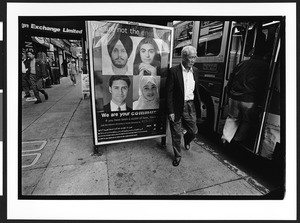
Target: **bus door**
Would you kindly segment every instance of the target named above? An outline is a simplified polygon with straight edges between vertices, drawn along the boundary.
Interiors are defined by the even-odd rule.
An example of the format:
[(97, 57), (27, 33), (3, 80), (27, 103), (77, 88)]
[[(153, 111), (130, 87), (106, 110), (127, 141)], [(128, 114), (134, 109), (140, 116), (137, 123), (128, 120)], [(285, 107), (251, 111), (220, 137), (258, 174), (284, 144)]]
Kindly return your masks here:
[(255, 154), (256, 154), (271, 160), (273, 159), (282, 160), (284, 155), (284, 148), (280, 146), (280, 122), (281, 118), (280, 116), (281, 100), (280, 87), (281, 73), (285, 67), (281, 65), (283, 54), (282, 56), (281, 44), (283, 29), (283, 24), (278, 22), (274, 22), (270, 25), (266, 25), (263, 31), (267, 36), (267, 42), (269, 42), (270, 50), (269, 49), (270, 55), (269, 59), (270, 61), (270, 73), (268, 81), (265, 102), (262, 108), (259, 128), (257, 133), (257, 137), (255, 147)]
[[(267, 88), (264, 95), (261, 95), (262, 99), (262, 103), (258, 105), (255, 119), (247, 136), (247, 140), (238, 143), (242, 146), (256, 154), (260, 155), (266, 152), (266, 149), (262, 150), (261, 145), (262, 145), (261, 140), (268, 138), (267, 134), (269, 133), (265, 126), (271, 127), (265, 123), (268, 122), (274, 122), (273, 124), (278, 127), (279, 119), (278, 120), (279, 114), (274, 119), (274, 115), (269, 115), (269, 112), (271, 104), (270, 102), (274, 96), (272, 97), (274, 91), (274, 87), (275, 65), (278, 57), (279, 47), (280, 27), (278, 22), (266, 23), (268, 22), (259, 22), (241, 26), (244, 28), (233, 27), (231, 42), (227, 64), (226, 75), (225, 73), (223, 93), (218, 120), (218, 131), (221, 135), (227, 115), (227, 111), (228, 107), (227, 102), (226, 86), (230, 75), (235, 65), (242, 60), (248, 60), (252, 54), (256, 42), (257, 32), (261, 32), (265, 35), (266, 45), (266, 51), (265, 58), (269, 65), (270, 70), (267, 76)], [(272, 106), (279, 107), (279, 100), (277, 105), (274, 105), (274, 99)], [(278, 142), (278, 134), (275, 134), (277, 139)]]
[[(246, 46), (246, 41), (248, 33), (248, 23), (241, 24), (233, 22), (232, 25), (231, 30), (228, 36), (229, 47), (227, 48), (226, 55), (225, 67), (221, 92), (220, 106), (219, 107), (216, 120), (216, 127), (215, 131), (219, 134), (222, 134), (223, 129), (228, 113), (228, 105), (227, 84), (234, 67), (242, 60), (247, 59), (247, 56), (252, 48), (252, 42), (249, 42)], [(250, 43), (250, 48), (249, 46)]]

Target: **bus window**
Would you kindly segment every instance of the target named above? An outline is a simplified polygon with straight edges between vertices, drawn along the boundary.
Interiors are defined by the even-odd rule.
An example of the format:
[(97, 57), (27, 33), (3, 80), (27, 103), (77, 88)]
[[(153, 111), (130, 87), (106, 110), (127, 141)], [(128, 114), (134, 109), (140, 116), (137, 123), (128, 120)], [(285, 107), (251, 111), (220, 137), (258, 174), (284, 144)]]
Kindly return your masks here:
[(221, 49), (221, 45), (223, 32), (224, 24), (223, 22), (219, 22), (203, 21), (200, 28), (199, 38), (197, 50), (197, 55), (198, 57), (211, 56), (215, 56), (219, 55)]
[(246, 44), (245, 43), (244, 58), (245, 56), (244, 60), (247, 59), (248, 59), (252, 56), (254, 47), (254, 30), (255, 29), (251, 28), (249, 29), (248, 30)]
[(193, 22), (191, 21), (186, 21), (184, 22), (180, 22), (174, 26), (174, 54), (172, 55), (176, 57), (181, 56), (181, 51), (184, 46), (191, 45), (192, 41), (193, 26)]
[(258, 23), (254, 23), (250, 24), (247, 36), (247, 40), (246, 42), (244, 55), (244, 59), (248, 59), (252, 56), (254, 49), (255, 44), (258, 33), (259, 32), (263, 35), (266, 41), (265, 50), (266, 50), (266, 54), (265, 56), (268, 62), (270, 62), (270, 58), (271, 56), (272, 50), (274, 47), (274, 40), (276, 37), (276, 29), (278, 28), (279, 22), (277, 21), (272, 21), (272, 22), (264, 24), (264, 25)]
[[(245, 30), (243, 27), (239, 26), (238, 27), (234, 27), (233, 30), (232, 35), (230, 48), (229, 61), (228, 70), (227, 74), (231, 74), (235, 66), (240, 62), (241, 58), (242, 49), (244, 37), (245, 35)], [(226, 78), (229, 79), (229, 77)]]
[(266, 37), (266, 54), (265, 56), (267, 61), (270, 62), (272, 55), (272, 50), (274, 49), (275, 45), (275, 39), (277, 38), (279, 26), (279, 21), (273, 21), (267, 24), (263, 25), (262, 30)]

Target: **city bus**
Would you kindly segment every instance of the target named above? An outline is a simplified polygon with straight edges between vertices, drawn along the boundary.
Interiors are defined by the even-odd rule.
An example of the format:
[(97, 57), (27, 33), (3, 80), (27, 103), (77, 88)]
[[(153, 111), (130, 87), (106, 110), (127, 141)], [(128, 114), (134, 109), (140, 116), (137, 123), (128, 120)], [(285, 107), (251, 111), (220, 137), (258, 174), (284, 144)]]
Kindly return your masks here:
[(255, 18), (255, 21), (245, 21), (242, 16), (239, 20), (193, 21), (181, 21), (173, 22), (174, 32), (174, 42), (172, 66), (179, 64), (181, 60), (181, 49), (188, 44), (197, 48), (197, 57), (195, 65), (200, 71), (200, 94), (202, 102), (201, 107), (201, 113), (197, 119), (197, 123), (200, 131), (215, 133), (220, 137), (223, 129), (228, 112), (228, 97), (226, 91), (227, 84), (234, 67), (241, 61), (249, 59), (253, 52), (255, 45), (258, 32), (263, 32), (266, 42), (267, 53), (265, 57), (270, 66), (265, 94), (263, 96), (263, 102), (258, 108), (258, 112), (256, 120), (253, 124), (247, 140), (238, 144), (257, 155), (272, 160), (279, 156), (283, 157), (284, 151), (280, 137), (282, 129), (281, 107), (284, 105), (283, 96), (280, 90), (280, 86), (284, 83), (284, 37), (285, 21), (283, 17), (273, 17)]

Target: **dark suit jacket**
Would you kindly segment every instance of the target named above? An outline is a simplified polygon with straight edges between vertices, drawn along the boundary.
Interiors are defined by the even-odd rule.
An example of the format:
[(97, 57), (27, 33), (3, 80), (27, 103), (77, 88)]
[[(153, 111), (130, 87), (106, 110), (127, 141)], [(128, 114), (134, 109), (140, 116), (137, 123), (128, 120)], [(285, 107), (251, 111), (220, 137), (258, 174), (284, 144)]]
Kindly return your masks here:
[[(104, 112), (111, 112), (110, 103), (109, 101), (109, 103), (103, 106)], [(126, 105), (126, 111), (132, 111), (132, 108), (131, 108)]]
[[(181, 64), (174, 67), (170, 68), (168, 74), (166, 82), (167, 106), (168, 115), (174, 113), (175, 115), (175, 121), (178, 121), (180, 119), (183, 112), (184, 104), (184, 84)], [(200, 101), (199, 88), (199, 78), (200, 74), (198, 69), (197, 68), (193, 66), (193, 73), (195, 82), (194, 97), (194, 102), (196, 110), (197, 116), (200, 116), (201, 112), (200, 106), (201, 99)]]
[[(36, 61), (35, 65), (36, 75), (35, 73), (36, 79), (39, 79), (47, 76), (46, 64), (36, 59), (34, 60)], [(29, 76), (31, 72), (30, 61), (31, 60), (26, 60), (24, 63), (26, 68), (28, 68), (27, 72), (28, 76)]]

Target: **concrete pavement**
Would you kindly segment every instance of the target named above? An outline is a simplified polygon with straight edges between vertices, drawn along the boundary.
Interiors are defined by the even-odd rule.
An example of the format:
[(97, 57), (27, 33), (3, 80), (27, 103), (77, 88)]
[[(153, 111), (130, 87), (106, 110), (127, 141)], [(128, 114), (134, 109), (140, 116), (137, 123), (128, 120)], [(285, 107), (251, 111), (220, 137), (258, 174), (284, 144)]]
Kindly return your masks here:
[(82, 99), (80, 79), (77, 75), (78, 85), (74, 87), (68, 77), (63, 77), (60, 84), (46, 89), (49, 95), (49, 100), (45, 101), (42, 94), (43, 103), (35, 104), (22, 99), (22, 195), (188, 195), (249, 195), (260, 196), (269, 192), (268, 190), (246, 174), (228, 163), (220, 161), (211, 149), (197, 139), (192, 143), (190, 151), (183, 150), (183, 159), (178, 167), (172, 167), (173, 153), (169, 129), (167, 133), (166, 147), (160, 147), (160, 138), (114, 144), (102, 146), (103, 156), (93, 155), (93, 137), (90, 98)]

